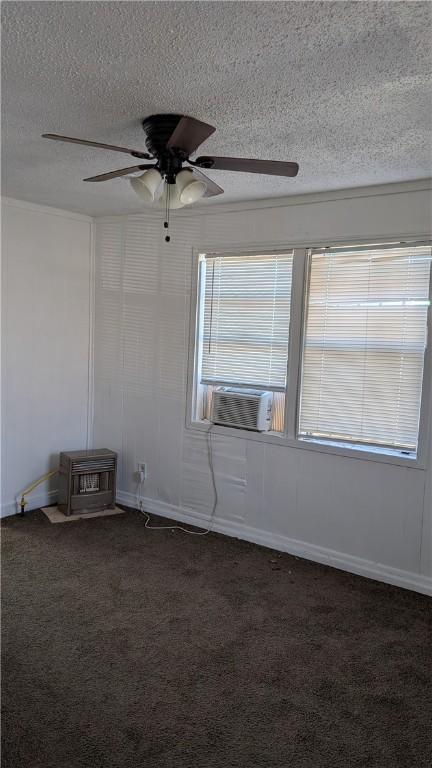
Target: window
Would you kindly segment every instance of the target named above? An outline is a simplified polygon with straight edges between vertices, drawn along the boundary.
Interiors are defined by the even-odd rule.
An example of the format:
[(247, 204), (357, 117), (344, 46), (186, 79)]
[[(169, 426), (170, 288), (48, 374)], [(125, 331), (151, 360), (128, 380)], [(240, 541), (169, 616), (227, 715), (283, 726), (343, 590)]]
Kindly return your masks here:
[(391, 245), (387, 247), (337, 248), (311, 251), (307, 315), (305, 326), (299, 433), (303, 438), (318, 438), (389, 447), (415, 453), (417, 447), (429, 298), (431, 251), (429, 246), (403, 247)]
[(378, 244), (286, 249), (281, 252), (200, 254), (193, 368), (192, 422), (209, 422), (213, 391), (220, 386), (251, 388), (273, 393), (271, 433), (258, 439), (278, 440), (296, 446), (322, 448), (323, 442), (347, 451), (354, 448), (414, 458), (417, 454), (424, 385), (430, 386), (431, 373), (425, 371), (432, 251), (430, 244)]
[(200, 263), (201, 306), (200, 328), (199, 377), (201, 417), (208, 416), (213, 388), (222, 385), (248, 387), (274, 392), (272, 429), (283, 432), (284, 403), (287, 369), (293, 252), (265, 254), (246, 254), (202, 255)]

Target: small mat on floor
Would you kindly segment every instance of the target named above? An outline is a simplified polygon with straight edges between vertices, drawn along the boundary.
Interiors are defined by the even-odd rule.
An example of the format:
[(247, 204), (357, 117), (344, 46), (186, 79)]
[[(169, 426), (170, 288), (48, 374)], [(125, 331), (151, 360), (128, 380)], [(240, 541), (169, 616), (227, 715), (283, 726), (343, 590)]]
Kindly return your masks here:
[(119, 514), (124, 514), (124, 510), (117, 507), (113, 509), (108, 509), (92, 512), (83, 512), (78, 514), (66, 515), (59, 510), (57, 506), (48, 507), (42, 508), (43, 513), (47, 516), (51, 523), (62, 523), (84, 519), (93, 518), (116, 515)]

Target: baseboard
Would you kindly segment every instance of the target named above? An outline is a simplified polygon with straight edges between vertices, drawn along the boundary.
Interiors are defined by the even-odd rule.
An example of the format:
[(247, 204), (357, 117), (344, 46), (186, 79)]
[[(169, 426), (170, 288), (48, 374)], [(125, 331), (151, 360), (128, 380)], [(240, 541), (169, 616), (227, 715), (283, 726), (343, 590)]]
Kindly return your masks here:
[[(26, 512), (46, 506), (56, 502), (58, 491), (56, 489), (48, 491), (43, 491), (39, 493), (32, 493), (30, 497), (28, 497), (28, 502), (25, 508)], [(19, 505), (17, 505), (16, 501), (12, 501), (1, 506), (0, 515), (1, 518), (16, 514), (19, 510)]]
[[(422, 593), (426, 595), (432, 596), (432, 578), (418, 573), (406, 571), (329, 549), (246, 525), (218, 517), (214, 519), (212, 529), (217, 532), (281, 551), (352, 573), (393, 585)], [(208, 523), (208, 517), (198, 512), (168, 504), (155, 499), (143, 497), (143, 506), (148, 513), (162, 516), (200, 527), (206, 527)], [(136, 495), (123, 491), (117, 491), (117, 502), (136, 509)]]

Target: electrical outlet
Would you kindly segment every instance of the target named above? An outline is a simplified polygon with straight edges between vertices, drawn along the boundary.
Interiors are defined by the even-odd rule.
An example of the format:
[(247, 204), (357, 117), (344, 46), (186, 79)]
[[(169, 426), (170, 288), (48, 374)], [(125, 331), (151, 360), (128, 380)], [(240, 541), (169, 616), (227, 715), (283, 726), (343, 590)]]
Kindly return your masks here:
[(147, 477), (147, 466), (146, 462), (138, 462), (137, 465), (137, 469), (138, 473), (143, 473), (145, 480)]

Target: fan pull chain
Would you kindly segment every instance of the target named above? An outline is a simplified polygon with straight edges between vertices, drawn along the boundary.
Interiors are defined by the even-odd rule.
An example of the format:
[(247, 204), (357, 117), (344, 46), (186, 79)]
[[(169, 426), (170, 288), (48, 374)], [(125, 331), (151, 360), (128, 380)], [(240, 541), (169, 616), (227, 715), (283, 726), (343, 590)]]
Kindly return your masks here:
[[(165, 215), (164, 228), (167, 229), (169, 228), (169, 223), (170, 201), (170, 191), (171, 185), (167, 183), (167, 189), (165, 207)], [(170, 237), (167, 233), (165, 240), (167, 243), (170, 242)]]

